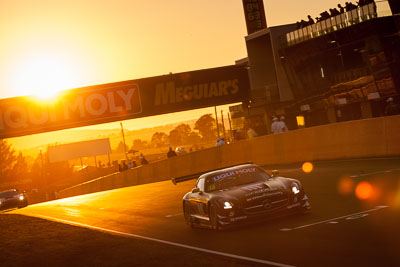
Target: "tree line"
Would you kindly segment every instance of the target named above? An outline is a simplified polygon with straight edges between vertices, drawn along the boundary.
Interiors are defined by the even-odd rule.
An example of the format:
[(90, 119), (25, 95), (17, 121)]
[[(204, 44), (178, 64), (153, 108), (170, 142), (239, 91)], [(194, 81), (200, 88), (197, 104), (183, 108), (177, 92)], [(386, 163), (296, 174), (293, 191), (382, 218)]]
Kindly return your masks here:
[[(60, 184), (60, 181), (68, 182), (71, 178), (73, 173), (73, 167), (69, 166), (68, 161), (53, 163), (48, 162), (47, 150), (42, 149), (36, 158), (22, 156), (24, 155), (20, 152), (18, 154), (6, 140), (0, 138), (0, 190), (5, 189), (11, 186), (16, 188), (25, 187), (18, 184), (22, 181), (28, 181), (34, 187), (51, 187), (52, 184)], [(195, 123), (193, 129), (187, 124), (181, 123), (168, 133), (162, 132), (155, 132), (150, 141), (135, 139), (130, 149), (127, 146), (126, 151), (132, 150), (140, 150), (150, 148), (158, 148), (168, 146), (194, 146), (206, 143), (215, 142), (217, 137), (216, 122), (212, 114), (205, 114), (198, 119)], [(113, 152), (124, 153), (125, 151), (122, 140)]]
[(63, 162), (51, 163), (48, 161), (47, 152), (40, 152), (36, 158), (25, 157), (20, 151), (18, 154), (6, 140), (0, 139), (0, 190), (11, 188), (25, 188), (27, 184), (35, 188), (52, 187), (52, 185), (61, 181), (67, 181), (71, 176), (73, 172), (67, 161)]
[(195, 123), (193, 129), (189, 126), (191, 125), (182, 123), (177, 126), (172, 130), (168, 133), (158, 131), (153, 134), (151, 140), (148, 141), (139, 139), (134, 139), (131, 147), (127, 146), (124, 150), (124, 145), (122, 141), (121, 141), (113, 152), (122, 153), (126, 150), (126, 151), (133, 150), (137, 150), (135, 151), (151, 148), (159, 148), (167, 146), (171, 146), (176, 147), (180, 146), (195, 145), (205, 143), (215, 142), (217, 137), (216, 121), (212, 115), (213, 114), (205, 114), (200, 117)]

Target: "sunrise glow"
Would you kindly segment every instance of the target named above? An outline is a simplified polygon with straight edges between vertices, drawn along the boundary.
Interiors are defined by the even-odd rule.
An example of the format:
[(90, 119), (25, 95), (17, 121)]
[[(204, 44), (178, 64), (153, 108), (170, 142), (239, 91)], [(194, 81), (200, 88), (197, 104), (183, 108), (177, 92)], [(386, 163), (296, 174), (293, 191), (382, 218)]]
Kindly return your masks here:
[(62, 51), (51, 51), (41, 50), (34, 53), (27, 57), (20, 58), (18, 62), (18, 68), (16, 72), (12, 73), (14, 85), (20, 92), (21, 95), (33, 95), (45, 99), (55, 97), (60, 90), (76, 87), (82, 77), (81, 76), (82, 68), (79, 63), (79, 59), (74, 58), (74, 54), (63, 54)]

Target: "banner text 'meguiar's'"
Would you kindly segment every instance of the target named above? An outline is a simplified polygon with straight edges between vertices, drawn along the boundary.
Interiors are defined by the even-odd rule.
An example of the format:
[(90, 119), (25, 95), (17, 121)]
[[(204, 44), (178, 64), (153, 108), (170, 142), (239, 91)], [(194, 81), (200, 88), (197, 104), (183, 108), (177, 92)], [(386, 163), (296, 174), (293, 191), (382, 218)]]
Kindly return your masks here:
[(18, 97), (6, 99), (0, 99), (0, 139), (71, 128), (156, 115), (239, 102), (248, 100), (250, 88), (247, 67), (234, 65), (222, 67), (146, 78), (92, 86), (73, 89), (62, 92), (59, 97), (50, 101), (42, 101), (33, 97)]

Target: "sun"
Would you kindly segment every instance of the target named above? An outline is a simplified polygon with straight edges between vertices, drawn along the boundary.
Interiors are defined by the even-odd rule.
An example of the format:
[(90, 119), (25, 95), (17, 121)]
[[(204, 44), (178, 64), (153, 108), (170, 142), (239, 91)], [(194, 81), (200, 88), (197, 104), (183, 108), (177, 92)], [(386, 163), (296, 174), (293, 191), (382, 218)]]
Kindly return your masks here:
[(20, 92), (20, 95), (32, 95), (44, 99), (54, 98), (61, 90), (78, 87), (78, 85), (83, 79), (80, 69), (82, 68), (74, 58), (73, 55), (69, 55), (58, 51), (39, 51), (41, 52), (36, 52), (20, 59), (18, 63), (18, 70), (14, 75), (13, 79), (15, 88)]

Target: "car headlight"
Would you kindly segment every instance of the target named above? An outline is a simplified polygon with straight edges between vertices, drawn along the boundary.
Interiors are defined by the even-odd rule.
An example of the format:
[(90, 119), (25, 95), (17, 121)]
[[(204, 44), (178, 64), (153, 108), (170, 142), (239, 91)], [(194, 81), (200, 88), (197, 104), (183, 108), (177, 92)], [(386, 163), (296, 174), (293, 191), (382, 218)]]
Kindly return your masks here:
[(291, 188), (291, 189), (294, 195), (295, 193), (295, 195), (298, 194), (300, 192), (300, 188), (298, 184), (296, 183), (292, 183)]
[(20, 201), (24, 200), (24, 196), (22, 195), (21, 195), (19, 196), (19, 200), (22, 200)]
[(231, 202), (227, 201), (225, 201), (224, 204), (224, 209), (232, 209), (233, 208), (233, 204)]

